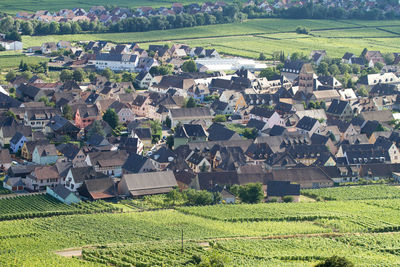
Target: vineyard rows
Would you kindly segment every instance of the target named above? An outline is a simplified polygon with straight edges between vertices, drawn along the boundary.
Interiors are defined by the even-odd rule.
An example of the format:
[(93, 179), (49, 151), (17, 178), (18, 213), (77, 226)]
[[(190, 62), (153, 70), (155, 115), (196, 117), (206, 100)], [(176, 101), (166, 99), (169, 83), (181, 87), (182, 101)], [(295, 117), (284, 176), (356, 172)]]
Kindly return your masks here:
[(326, 200), (354, 200), (377, 199), (389, 199), (400, 198), (400, 188), (395, 186), (383, 185), (365, 185), (363, 186), (346, 186), (329, 188), (313, 189), (308, 189), (300, 191), (302, 194), (313, 198), (322, 198)]
[(59, 215), (104, 212), (110, 212), (116, 210), (113, 206), (103, 201), (89, 202), (81, 202), (78, 204), (67, 205), (47, 195), (30, 195), (28, 196), (19, 196), (0, 199), (0, 220), (6, 220), (21, 219), (39, 217), (45, 217)]

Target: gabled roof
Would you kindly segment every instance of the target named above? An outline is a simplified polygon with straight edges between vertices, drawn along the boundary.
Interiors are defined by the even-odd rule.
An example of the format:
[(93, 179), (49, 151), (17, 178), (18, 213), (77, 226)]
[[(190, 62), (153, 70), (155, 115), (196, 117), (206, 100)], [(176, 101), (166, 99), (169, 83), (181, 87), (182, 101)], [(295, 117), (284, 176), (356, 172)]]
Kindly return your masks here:
[(134, 131), (134, 132), (139, 138), (139, 139), (143, 140), (147, 140), (152, 139), (152, 133), (150, 128), (136, 128)]
[(300, 194), (300, 185), (298, 184), (293, 184), (292, 185), (290, 181), (268, 181), (267, 184), (267, 196), (270, 197), (274, 197), (295, 196), (299, 196)]
[(176, 137), (174, 138), (181, 138), (200, 137), (205, 137), (208, 135), (201, 124), (184, 124), (183, 126), (178, 128), (174, 136)]
[(78, 189), (78, 190), (82, 196), (88, 197), (92, 199), (100, 199), (111, 198), (115, 197), (117, 193), (115, 189), (115, 185), (112, 179), (110, 178), (102, 178), (98, 179), (85, 180), (83, 186)]
[(16, 132), (16, 133), (12, 138), (10, 141), (10, 144), (17, 144), (24, 136), (22, 133), (18, 132)]
[(312, 129), (318, 121), (317, 119), (306, 116), (305, 116), (301, 119), (300, 119), (296, 126), (297, 128), (308, 131), (312, 130)]
[(234, 131), (227, 128), (223, 125), (218, 123), (214, 123), (207, 129), (208, 135), (208, 140), (213, 141), (232, 140), (241, 140), (242, 138)]
[(172, 171), (166, 171), (164, 172), (155, 172), (135, 174), (124, 174), (122, 179), (126, 181), (126, 184), (132, 196), (136, 196), (154, 194), (164, 193), (169, 192), (174, 186), (178, 186), (174, 175)]
[(61, 144), (56, 147), (57, 150), (61, 153), (67, 158), (71, 160), (74, 159), (79, 152), (80, 150), (78, 147), (73, 144), (69, 143), (64, 143), (66, 144)]
[(51, 190), (58, 196), (65, 200), (70, 194), (72, 194), (74, 193), (61, 184), (58, 184)]
[(158, 151), (153, 152), (150, 158), (160, 163), (165, 163), (172, 162), (177, 156), (173, 151), (168, 148), (164, 146), (157, 150)]
[(349, 102), (340, 100), (334, 99), (328, 109), (327, 112), (328, 113), (338, 115), (342, 115), (345, 110), (347, 106), (348, 104), (349, 106)]
[(209, 108), (203, 107), (199, 107), (195, 108), (189, 108), (171, 109), (170, 111), (172, 118), (176, 119), (183, 118), (193, 118), (197, 119), (202, 118), (211, 118), (212, 116)]
[(108, 176), (100, 172), (96, 172), (92, 166), (86, 166), (84, 167), (79, 167), (71, 168), (71, 172), (75, 183), (81, 183), (87, 180), (105, 178), (109, 177)]
[(122, 166), (122, 169), (130, 173), (138, 173), (144, 164), (148, 163), (151, 164), (152, 168), (152, 170), (155, 170), (156, 169), (154, 165), (151, 162), (149, 158), (136, 154), (130, 154)]
[(250, 112), (250, 114), (264, 118), (270, 118), (275, 112), (276, 111), (266, 108), (258, 107), (254, 107)]

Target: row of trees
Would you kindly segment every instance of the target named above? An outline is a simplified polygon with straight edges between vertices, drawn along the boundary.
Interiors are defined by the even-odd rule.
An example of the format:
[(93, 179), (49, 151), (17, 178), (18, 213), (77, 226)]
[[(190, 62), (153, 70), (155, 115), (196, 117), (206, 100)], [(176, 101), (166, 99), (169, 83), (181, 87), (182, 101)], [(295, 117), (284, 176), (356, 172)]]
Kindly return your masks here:
[[(122, 20), (114, 24), (106, 25), (99, 22), (90, 22), (86, 21), (76, 22), (54, 22), (48, 23), (35, 20), (23, 21), (19, 20), (15, 20), (11, 17), (7, 16), (0, 20), (0, 28), (2, 32), (7, 34), (9, 39), (14, 40), (20, 39), (19, 32), (25, 35), (71, 34), (76, 34), (84, 32), (141, 32), (153, 30), (160, 30), (207, 25), (227, 23), (241, 21), (248, 18), (260, 18), (277, 17), (295, 19), (363, 19), (367, 20), (396, 19), (400, 16), (393, 11), (384, 12), (383, 9), (376, 8), (369, 10), (358, 9), (356, 8), (348, 10), (340, 7), (327, 7), (326, 5), (310, 3), (300, 7), (291, 7), (287, 9), (277, 10), (271, 13), (267, 13), (266, 11), (255, 6), (244, 6), (239, 3), (236, 3), (223, 7), (222, 11), (215, 11), (211, 13), (199, 13), (195, 14), (183, 13), (175, 15), (161, 16), (159, 15), (147, 17), (133, 17)], [(300, 33), (308, 33), (308, 29), (300, 27), (296, 30)]]

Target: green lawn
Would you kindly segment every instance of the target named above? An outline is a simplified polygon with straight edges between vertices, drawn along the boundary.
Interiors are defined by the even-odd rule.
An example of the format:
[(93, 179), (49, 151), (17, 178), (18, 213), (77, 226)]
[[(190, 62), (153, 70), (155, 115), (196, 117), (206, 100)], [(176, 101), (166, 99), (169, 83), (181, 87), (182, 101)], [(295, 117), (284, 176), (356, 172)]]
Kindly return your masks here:
[(30, 64), (31, 63), (36, 64), (40, 62), (46, 62), (50, 61), (47, 58), (43, 57), (39, 57), (27, 56), (19, 52), (0, 52), (0, 69), (7, 68), (13, 68), (18, 67), (22, 59), (26, 63)]

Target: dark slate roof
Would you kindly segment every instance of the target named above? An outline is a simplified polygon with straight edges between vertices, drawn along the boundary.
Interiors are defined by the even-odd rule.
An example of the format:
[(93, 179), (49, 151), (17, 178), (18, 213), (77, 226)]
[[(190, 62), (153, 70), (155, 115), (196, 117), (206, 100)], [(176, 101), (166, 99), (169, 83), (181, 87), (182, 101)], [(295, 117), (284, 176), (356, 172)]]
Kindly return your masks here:
[[(138, 173), (143, 165), (150, 159), (137, 154), (131, 154), (126, 160), (124, 164), (123, 164), (121, 168), (130, 173)], [(153, 165), (153, 169), (155, 170), (155, 168)]]
[(329, 107), (327, 111), (327, 113), (335, 114), (336, 115), (340, 115), (342, 114), (349, 103), (346, 101), (345, 101), (334, 99)]
[(306, 116), (305, 116), (297, 123), (296, 127), (303, 130), (310, 131), (314, 126), (317, 122), (318, 121), (317, 119)]
[(271, 136), (280, 136), (286, 132), (287, 131), (286, 128), (278, 125), (275, 125), (270, 129), (269, 134)]
[(228, 105), (228, 103), (224, 102), (221, 101), (217, 99), (218, 100), (216, 100), (212, 103), (210, 108), (215, 111), (224, 111)]
[(300, 185), (298, 184), (291, 184), (290, 181), (268, 181), (267, 184), (267, 196), (270, 197), (274, 197), (295, 196), (299, 196), (300, 194)]
[(60, 131), (65, 132), (76, 132), (76, 133), (80, 131), (80, 129), (73, 124), (62, 116), (57, 115), (53, 117), (52, 117), (50, 121), (47, 125), (49, 128), (56, 132)]
[(7, 109), (13, 107), (19, 107), (21, 104), (21, 102), (17, 100), (2, 93), (0, 93), (0, 109)]
[(329, 139), (329, 136), (319, 135), (321, 134), (314, 133), (311, 137), (311, 141), (313, 145), (325, 145)]
[(254, 107), (250, 112), (250, 114), (254, 114), (253, 115), (265, 118), (269, 118), (273, 115), (275, 111), (267, 108), (258, 107)]
[[(208, 140), (211, 141), (215, 141), (230, 140), (233, 138), (237, 139), (241, 139), (236, 132), (227, 128), (223, 125), (218, 123), (214, 123), (207, 129), (208, 135), (209, 133)], [(236, 134), (236, 138), (235, 136)]]
[(141, 71), (136, 77), (135, 79), (139, 81), (143, 80), (148, 73), (147, 71)]
[(202, 125), (198, 124), (184, 124), (183, 126), (178, 128), (175, 134), (175, 137), (178, 138), (201, 137), (203, 137), (207, 136), (207, 134), (204, 129)]
[(262, 121), (254, 119), (250, 119), (247, 124), (246, 127), (249, 128), (255, 128), (260, 131), (262, 130), (266, 123)]
[(93, 134), (87, 142), (87, 144), (91, 145), (92, 146), (105, 146), (110, 145), (110, 144), (107, 139), (103, 136), (98, 134)]
[(100, 172), (96, 172), (92, 166), (87, 166), (83, 167), (79, 167), (71, 168), (71, 172), (74, 179), (75, 183), (81, 183), (86, 180), (103, 178), (107, 178), (108, 176)]
[(79, 153), (80, 149), (76, 146), (70, 143), (64, 143), (66, 144), (61, 144), (56, 147), (56, 149), (60, 152), (67, 158), (71, 160), (75, 158), (75, 156)]
[(284, 64), (283, 70), (284, 69), (288, 69), (293, 70), (300, 71), (303, 66), (306, 63), (300, 60), (296, 60), (294, 61), (290, 60), (286, 60)]
[(134, 132), (139, 138), (139, 139), (143, 140), (148, 139), (152, 139), (152, 135), (151, 130), (150, 128), (136, 128), (134, 131)]
[(397, 89), (397, 85), (393, 84), (386, 84), (378, 83), (372, 87), (369, 93), (371, 95), (376, 95), (380, 96), (387, 95), (396, 95), (400, 93)]
[(380, 124), (378, 121), (367, 121), (361, 129), (361, 133), (365, 133), (369, 138), (372, 134), (372, 133), (376, 131)]
[(139, 106), (142, 106), (145, 101), (146, 101), (147, 97), (142, 95), (138, 95), (133, 102), (133, 105), (141, 107)]
[(68, 189), (62, 185), (60, 184), (57, 185), (53, 188), (52, 189), (53, 192), (60, 197), (65, 200), (72, 192)]
[(347, 60), (348, 60), (354, 56), (354, 54), (349, 52), (346, 52), (342, 58), (342, 59)]
[(15, 144), (19, 142), (24, 136), (22, 133), (18, 132), (17, 131), (15, 135), (14, 135), (10, 141), (10, 144)]
[(156, 151), (152, 153), (151, 158), (156, 161), (160, 163), (165, 163), (172, 162), (177, 155), (171, 150), (168, 148), (164, 146), (161, 147), (161, 148)]

